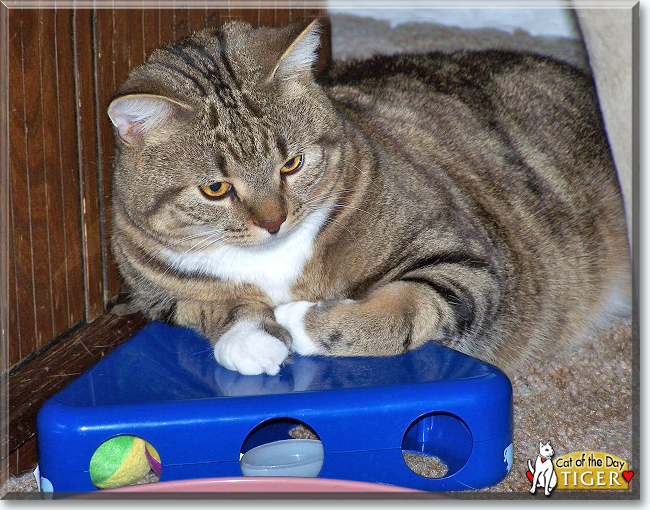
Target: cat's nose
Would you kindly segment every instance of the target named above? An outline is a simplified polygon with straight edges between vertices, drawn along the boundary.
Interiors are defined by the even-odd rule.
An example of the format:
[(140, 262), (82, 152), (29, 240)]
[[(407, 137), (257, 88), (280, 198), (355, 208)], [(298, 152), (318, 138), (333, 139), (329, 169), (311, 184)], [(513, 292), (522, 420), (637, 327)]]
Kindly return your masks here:
[(270, 234), (274, 234), (278, 232), (281, 226), (286, 220), (286, 215), (282, 215), (272, 220), (260, 219), (255, 222), (258, 226), (267, 230)]

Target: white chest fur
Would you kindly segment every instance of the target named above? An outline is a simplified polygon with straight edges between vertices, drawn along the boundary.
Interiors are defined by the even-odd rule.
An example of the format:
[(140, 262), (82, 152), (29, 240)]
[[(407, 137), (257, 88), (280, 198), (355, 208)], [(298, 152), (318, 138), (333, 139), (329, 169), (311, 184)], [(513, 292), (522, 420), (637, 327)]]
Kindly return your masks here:
[(188, 274), (204, 274), (239, 283), (253, 283), (270, 296), (276, 305), (292, 301), (291, 287), (302, 273), (305, 264), (313, 253), (313, 242), (318, 232), (328, 217), (329, 207), (312, 212), (295, 230), (286, 236), (260, 246), (222, 246), (212, 250), (184, 253), (167, 250), (163, 251), (165, 258), (175, 269)]

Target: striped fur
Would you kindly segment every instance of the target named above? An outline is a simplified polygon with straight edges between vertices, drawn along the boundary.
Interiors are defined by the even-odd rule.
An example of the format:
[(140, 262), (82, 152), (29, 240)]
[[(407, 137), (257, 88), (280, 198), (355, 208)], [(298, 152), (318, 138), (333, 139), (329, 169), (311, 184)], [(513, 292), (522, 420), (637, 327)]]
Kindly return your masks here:
[[(307, 66), (313, 57), (317, 25), (253, 29), (244, 23), (228, 23), (219, 30), (204, 30), (157, 51), (128, 77), (111, 107), (125, 116), (132, 97), (146, 98), (145, 106), (162, 100), (165, 117), (143, 126), (122, 124), (117, 133), (118, 155), (115, 163), (113, 248), (134, 306), (154, 318), (167, 318), (198, 329), (216, 342), (239, 323), (260, 329), (251, 338), (275, 337), (282, 345), (311, 354), (351, 355), (396, 354), (433, 339), (510, 369), (588, 333), (590, 326), (609, 314), (629, 309), (630, 283), (627, 244), (621, 198), (591, 78), (566, 65), (542, 57), (497, 51), (388, 57), (337, 65), (317, 82)], [(222, 200), (207, 200), (198, 187), (221, 181), (231, 182), (235, 190)], [(247, 373), (277, 372), (277, 347), (273, 359), (244, 364)], [(294, 174), (283, 176), (279, 168), (296, 154), (304, 155), (303, 166)], [(285, 214), (286, 220), (275, 235), (256, 225)], [(623, 297), (612, 306), (611, 295)], [(178, 115), (168, 115), (172, 104)]]

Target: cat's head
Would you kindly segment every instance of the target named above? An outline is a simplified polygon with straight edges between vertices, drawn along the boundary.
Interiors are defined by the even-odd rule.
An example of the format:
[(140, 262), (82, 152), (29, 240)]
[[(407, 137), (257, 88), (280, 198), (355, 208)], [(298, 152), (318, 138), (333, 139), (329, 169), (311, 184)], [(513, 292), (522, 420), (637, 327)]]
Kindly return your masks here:
[(551, 445), (550, 440), (545, 444), (543, 444), (540, 440), (539, 445), (539, 451), (541, 456), (545, 458), (550, 458), (554, 455), (554, 451)]
[(134, 222), (154, 237), (181, 250), (191, 247), (198, 249), (217, 243), (252, 245), (278, 238), (298, 227), (311, 211), (326, 205), (332, 180), (336, 176), (340, 123), (326, 95), (314, 79), (312, 69), (316, 59), (319, 42), (319, 26), (316, 21), (307, 26), (290, 25), (282, 28), (253, 28), (248, 24), (236, 22), (224, 25), (221, 30), (207, 29), (193, 34), (176, 44), (156, 50), (144, 64), (133, 71), (109, 107), (108, 114), (115, 128), (118, 148), (113, 191), (116, 204)]

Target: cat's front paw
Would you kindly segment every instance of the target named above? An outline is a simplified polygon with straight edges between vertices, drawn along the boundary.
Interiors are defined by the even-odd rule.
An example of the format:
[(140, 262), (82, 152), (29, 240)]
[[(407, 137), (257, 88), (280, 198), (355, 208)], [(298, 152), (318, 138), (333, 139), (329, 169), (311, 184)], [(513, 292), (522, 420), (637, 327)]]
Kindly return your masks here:
[(245, 375), (256, 375), (264, 373), (275, 376), (280, 370), (280, 366), (288, 355), (289, 351), (286, 345), (278, 339), (262, 330), (257, 321), (240, 321), (219, 338), (214, 348), (214, 354), (217, 362), (229, 370), (233, 370)]
[(291, 350), (302, 355), (309, 355), (318, 354), (318, 348), (316, 344), (309, 335), (305, 329), (304, 318), (307, 312), (315, 303), (306, 301), (294, 301), (279, 306), (274, 309), (275, 320), (286, 329), (290, 334), (292, 338)]

